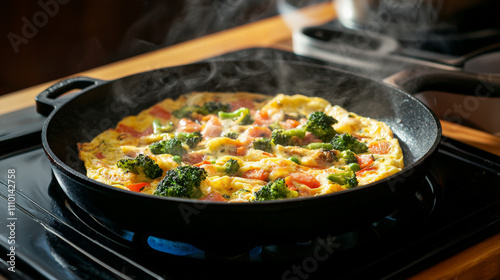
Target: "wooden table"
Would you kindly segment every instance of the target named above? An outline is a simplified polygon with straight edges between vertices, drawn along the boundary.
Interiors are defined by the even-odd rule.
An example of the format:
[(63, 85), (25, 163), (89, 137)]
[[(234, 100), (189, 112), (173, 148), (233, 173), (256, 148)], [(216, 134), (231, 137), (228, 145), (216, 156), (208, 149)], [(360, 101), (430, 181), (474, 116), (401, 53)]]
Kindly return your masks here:
[[(86, 76), (106, 80), (114, 79), (136, 73), (155, 69), (194, 62), (226, 53), (239, 50), (256, 47), (263, 47), (274, 48), (291, 51), (291, 38), (293, 30), (301, 27), (321, 24), (330, 21), (336, 17), (335, 9), (331, 3), (324, 3), (305, 8), (298, 11), (293, 11), (285, 15), (273, 17), (185, 42), (176, 45), (76, 74), (75, 76)], [(463, 279), (496, 278), (500, 277), (500, 233), (499, 233), (443, 261), (416, 275), (410, 279)], [(495, 154), (500, 155), (500, 137), (441, 120), (444, 135)], [(34, 97), (50, 85), (57, 81), (52, 81), (0, 97), (0, 115), (34, 105)]]

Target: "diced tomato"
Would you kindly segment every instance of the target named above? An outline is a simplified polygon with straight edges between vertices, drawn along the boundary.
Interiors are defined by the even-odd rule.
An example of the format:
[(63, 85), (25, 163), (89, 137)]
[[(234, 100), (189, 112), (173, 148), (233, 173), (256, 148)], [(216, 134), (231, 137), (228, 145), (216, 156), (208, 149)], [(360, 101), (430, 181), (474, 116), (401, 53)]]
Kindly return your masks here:
[(210, 116), (202, 131), (201, 132), (203, 136), (207, 138), (216, 137), (220, 136), (223, 130), (223, 128), (219, 118), (214, 115), (210, 115)]
[(369, 166), (373, 164), (374, 160), (372, 155), (357, 155), (357, 162), (361, 169), (362, 169)]
[(300, 122), (296, 120), (291, 119), (287, 119), (283, 124), (283, 128), (286, 129), (291, 129), (295, 128), (300, 125)]
[(255, 124), (262, 126), (266, 126), (271, 124), (273, 122), (271, 121), (273, 120), (269, 119), (269, 115), (267, 111), (263, 110), (259, 110), (255, 113), (254, 118)]
[(238, 138), (241, 142), (243, 145), (247, 145), (251, 143), (255, 138), (264, 137), (268, 138), (270, 137), (272, 133), (270, 129), (266, 127), (252, 126), (251, 126)]
[(200, 166), (207, 164), (213, 164), (209, 161), (205, 160), (204, 161), (194, 164), (194, 165), (199, 167)]
[(128, 185), (126, 186), (130, 191), (139, 192), (146, 186), (150, 184), (146, 182), (140, 182), (142, 183), (137, 183)]
[(203, 161), (205, 157), (203, 153), (187, 153), (189, 154), (185, 154), (182, 158), (182, 161), (187, 163), (188, 164), (193, 165), (199, 163)]
[(119, 133), (126, 133), (131, 135), (134, 137), (139, 137), (143, 135), (143, 133), (141, 132), (139, 132), (132, 128), (126, 125), (119, 123), (116, 129), (116, 131)]
[(215, 192), (212, 192), (205, 196), (199, 199), (199, 200), (204, 201), (212, 201), (227, 202), (228, 200), (220, 194)]
[(105, 158), (105, 157), (101, 151), (100, 151), (96, 153), (95, 152), (95, 156), (99, 159), (101, 159)]
[(370, 151), (374, 154), (386, 154), (390, 151), (391, 147), (391, 143), (387, 141), (377, 141), (379, 142), (374, 142), (370, 143), (368, 147)]
[(255, 118), (264, 119), (269, 119), (269, 116), (268, 111), (262, 110), (258, 110), (255, 115)]
[(370, 167), (366, 167), (360, 170), (355, 173), (358, 177), (363, 175), (366, 172), (373, 171), (377, 169), (377, 167), (375, 166), (368, 166)]
[(239, 147), (238, 146), (236, 153), (237, 156), (242, 156), (246, 155), (248, 148), (243, 146)]
[(201, 129), (201, 125), (191, 120), (186, 118), (182, 118), (179, 122), (178, 124), (177, 131), (182, 132), (193, 133), (191, 132), (200, 131)]
[(152, 126), (148, 127), (147, 129), (140, 133), (140, 137), (141, 136), (151, 135), (152, 134), (154, 130), (153, 130)]
[(297, 189), (293, 184), (292, 178), (289, 176), (288, 175), (285, 179), (285, 183), (290, 190), (296, 191)]
[(320, 183), (313, 175), (305, 173), (291, 173), (290, 176), (292, 180), (305, 185), (309, 187), (310, 188), (316, 188), (320, 187)]
[(262, 169), (252, 169), (254, 170), (249, 170), (243, 173), (242, 177), (244, 178), (261, 180), (264, 181), (268, 179), (269, 174), (270, 173)]
[(257, 138), (258, 137), (264, 137), (269, 138), (273, 132), (267, 127), (252, 126), (247, 130), (249, 136)]
[(164, 119), (170, 119), (171, 117), (171, 113), (165, 110), (159, 106), (157, 105), (158, 106), (154, 106), (149, 113), (150, 114), (156, 117), (158, 117)]

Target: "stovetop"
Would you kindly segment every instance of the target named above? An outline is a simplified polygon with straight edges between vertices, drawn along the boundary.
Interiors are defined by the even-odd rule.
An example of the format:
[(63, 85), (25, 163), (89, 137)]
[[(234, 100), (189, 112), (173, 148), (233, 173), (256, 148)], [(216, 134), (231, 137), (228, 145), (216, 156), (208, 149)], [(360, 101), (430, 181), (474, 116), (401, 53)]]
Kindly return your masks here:
[[(0, 264), (2, 274), (11, 279), (146, 279), (241, 278), (322, 279), (326, 276), (339, 279), (356, 279), (369, 275), (371, 279), (401, 279), (414, 274), (500, 231), (500, 157), (447, 138), (443, 138), (423, 185), (405, 207), (372, 224), (342, 234), (319, 236), (315, 239), (292, 244), (263, 244), (238, 255), (222, 256), (183, 243), (144, 236), (102, 225), (67, 199), (52, 174), (49, 162), (41, 148), (39, 126), (43, 121), (32, 108), (9, 115), (1, 121), (10, 123), (0, 133), (1, 148), (0, 153), (0, 249), (2, 257)], [(280, 51), (267, 49), (255, 49), (232, 54), (238, 58), (281, 58), (313, 62), (317, 61)], [(24, 122), (26, 118), (30, 119), (29, 127), (15, 124)], [(15, 254), (14, 263), (8, 263), (10, 255)], [(16, 272), (9, 271), (13, 264)]]
[[(356, 65), (360, 65), (358, 70), (382, 77), (391, 71), (411, 66), (433, 67), (453, 71), (461, 70), (470, 59), (486, 53), (500, 51), (500, 28), (496, 27), (482, 29), (465, 32), (460, 32), (452, 30), (442, 31), (430, 31), (421, 36), (411, 33), (405, 38), (396, 38), (386, 34), (383, 30), (355, 29), (346, 28), (336, 20), (320, 26), (314, 26), (296, 30), (293, 35), (293, 45), (295, 53), (340, 64), (349, 69), (357, 69)], [(383, 65), (384, 67), (376, 67), (377, 71), (371, 71), (374, 64)]]

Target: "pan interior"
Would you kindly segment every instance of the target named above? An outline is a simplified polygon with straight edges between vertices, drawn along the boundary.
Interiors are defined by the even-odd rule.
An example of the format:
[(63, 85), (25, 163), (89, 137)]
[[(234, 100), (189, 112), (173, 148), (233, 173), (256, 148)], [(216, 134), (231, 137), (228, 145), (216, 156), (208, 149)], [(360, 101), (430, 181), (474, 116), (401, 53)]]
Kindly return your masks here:
[(328, 100), (362, 116), (373, 118), (387, 123), (400, 141), (407, 167), (419, 160), (434, 146), (439, 136), (439, 127), (433, 114), (421, 103), (409, 95), (379, 83), (331, 68), (317, 66), (308, 64), (282, 61), (226, 61), (194, 64), (162, 69), (141, 73), (105, 83), (97, 87), (86, 90), (53, 113), (46, 128), (46, 134), (48, 147), (59, 161), (81, 174), (86, 174), (83, 164), (78, 157), (77, 143), (89, 141), (102, 131), (115, 126), (117, 122), (126, 116), (135, 114), (166, 98), (176, 98), (182, 94), (194, 91), (210, 91), (229, 92), (244, 91), (274, 95), (280, 93), (322, 97)]

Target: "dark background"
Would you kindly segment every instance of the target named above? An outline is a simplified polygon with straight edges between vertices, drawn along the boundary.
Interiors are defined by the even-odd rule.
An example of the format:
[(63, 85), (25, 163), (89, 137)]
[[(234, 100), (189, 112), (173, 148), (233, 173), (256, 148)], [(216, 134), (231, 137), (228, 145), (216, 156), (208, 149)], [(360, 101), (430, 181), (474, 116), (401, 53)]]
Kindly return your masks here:
[[(169, 1), (157, 0), (44, 0), (22, 1), (7, 0), (0, 4), (0, 33), (1, 37), (0, 52), (0, 95), (59, 78), (105, 64), (229, 28), (272, 16), (277, 14), (277, 0), (173, 0)], [(303, 6), (313, 1), (303, 1), (297, 6)]]

